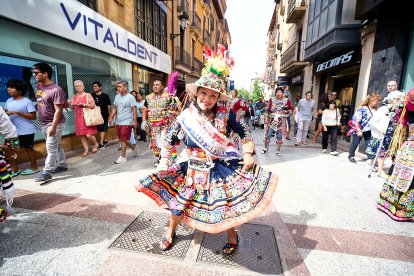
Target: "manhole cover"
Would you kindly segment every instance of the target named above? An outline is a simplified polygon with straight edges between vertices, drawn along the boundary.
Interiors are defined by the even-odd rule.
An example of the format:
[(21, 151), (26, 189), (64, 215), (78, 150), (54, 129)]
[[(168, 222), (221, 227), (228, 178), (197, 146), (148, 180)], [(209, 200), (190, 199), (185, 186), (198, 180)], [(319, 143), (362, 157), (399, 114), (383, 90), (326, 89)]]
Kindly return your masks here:
[(239, 233), (239, 248), (236, 254), (228, 257), (222, 255), (222, 249), (227, 237), (227, 233), (226, 232), (218, 234), (207, 234), (204, 236), (201, 248), (197, 258), (197, 262), (210, 263), (218, 264), (241, 268), (246, 268), (253, 271), (266, 274), (282, 274), (283, 270), (280, 259), (273, 230), (273, 227), (265, 225), (249, 224), (244, 224), (238, 227)]
[(181, 223), (176, 230), (177, 236), (173, 247), (169, 251), (164, 252), (159, 249), (159, 245), (162, 237), (164, 236), (169, 224), (170, 215), (168, 214), (144, 211), (139, 215), (117, 239), (113, 242), (109, 248), (125, 249), (128, 250), (162, 255), (175, 258), (184, 259), (189, 247), (195, 231), (184, 223)]

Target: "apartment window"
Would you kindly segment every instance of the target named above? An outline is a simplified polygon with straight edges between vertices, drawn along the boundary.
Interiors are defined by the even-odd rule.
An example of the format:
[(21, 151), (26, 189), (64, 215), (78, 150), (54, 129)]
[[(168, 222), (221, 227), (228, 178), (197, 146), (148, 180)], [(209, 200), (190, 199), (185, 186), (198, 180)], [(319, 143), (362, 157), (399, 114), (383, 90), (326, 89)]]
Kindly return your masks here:
[(92, 9), (92, 10), (97, 11), (97, 0), (78, 0), (78, 2), (79, 2)]
[(309, 7), (309, 14), (307, 34), (307, 46), (313, 43), (328, 32), (335, 27), (336, 18), (337, 10), (337, 4), (338, 0), (311, 0)]
[(167, 15), (154, 0), (135, 0), (135, 9), (136, 31), (137, 36), (138, 36), (147, 42), (153, 45), (164, 52), (167, 52), (167, 40), (166, 21)]
[(211, 18), (210, 21), (210, 32), (213, 32), (215, 27), (215, 23), (214, 18)]

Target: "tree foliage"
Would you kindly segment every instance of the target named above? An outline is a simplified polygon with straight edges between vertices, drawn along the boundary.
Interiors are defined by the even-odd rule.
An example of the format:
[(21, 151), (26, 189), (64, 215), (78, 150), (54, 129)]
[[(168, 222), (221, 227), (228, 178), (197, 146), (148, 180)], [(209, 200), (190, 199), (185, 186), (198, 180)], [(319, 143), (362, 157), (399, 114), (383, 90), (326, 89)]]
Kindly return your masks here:
[(249, 98), (249, 94), (250, 94), (248, 90), (243, 88), (239, 89), (238, 90), (238, 96), (243, 98), (244, 100), (248, 100)]
[(263, 92), (263, 88), (258, 80), (255, 80), (253, 84), (251, 93), (252, 97), (251, 98), (253, 102), (257, 102), (260, 97), (264, 98)]

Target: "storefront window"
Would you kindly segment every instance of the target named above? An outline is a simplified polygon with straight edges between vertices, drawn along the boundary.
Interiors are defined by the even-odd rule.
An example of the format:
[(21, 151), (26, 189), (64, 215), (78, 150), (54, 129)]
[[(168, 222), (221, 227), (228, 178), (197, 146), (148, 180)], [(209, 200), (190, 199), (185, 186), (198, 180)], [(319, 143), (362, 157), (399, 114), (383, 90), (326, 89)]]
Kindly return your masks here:
[(307, 39), (307, 46), (318, 40), (318, 38), (323, 36), (335, 26), (336, 15), (337, 11), (337, 0), (313, 0), (310, 4), (310, 8), (308, 20)]
[(142, 94), (144, 97), (152, 92), (152, 85), (155, 79), (165, 80), (163, 74), (154, 72), (143, 68), (139, 68), (138, 70), (139, 74), (139, 90)]
[[(132, 67), (131, 63), (93, 49), (29, 28), (19, 24), (2, 19), (0, 19), (0, 33), (2, 33), (2, 43), (0, 45), (0, 50), (3, 54), (0, 58), (0, 79), (2, 84), (13, 78), (21, 79), (27, 83), (30, 83), (31, 88), (28, 94), (32, 95), (38, 85), (30, 74), (32, 65), (38, 62), (46, 62), (54, 68), (54, 81), (61, 86), (64, 91), (68, 93), (69, 98), (73, 98), (73, 81), (78, 79), (84, 81), (86, 92), (92, 92), (92, 81), (100, 81), (103, 85), (103, 90), (110, 95), (112, 101), (116, 94), (115, 89), (117, 81), (122, 79), (127, 80), (130, 84), (130, 90), (132, 87)], [(70, 134), (74, 133), (74, 115), (73, 110), (69, 109), (63, 112), (67, 119), (67, 125), (65, 130), (65, 134)], [(1, 86), (0, 100), (0, 104), (4, 104), (4, 101), (8, 98), (8, 94), (3, 91), (5, 85)], [(35, 138), (36, 140), (43, 139), (40, 129), (39, 121), (35, 121), (37, 132)]]
[(343, 1), (342, 11), (341, 24), (356, 24), (360, 22), (359, 20), (355, 20), (355, 14), (356, 0), (346, 0), (348, 1)]
[(136, 23), (137, 35), (138, 36), (147, 42), (153, 45), (157, 48), (167, 53), (166, 26), (166, 13), (155, 1), (151, 0), (135, 0), (135, 19)]
[(335, 0), (330, 5), (328, 9), (327, 29), (327, 32), (335, 26), (335, 20), (337, 5), (337, 1)]

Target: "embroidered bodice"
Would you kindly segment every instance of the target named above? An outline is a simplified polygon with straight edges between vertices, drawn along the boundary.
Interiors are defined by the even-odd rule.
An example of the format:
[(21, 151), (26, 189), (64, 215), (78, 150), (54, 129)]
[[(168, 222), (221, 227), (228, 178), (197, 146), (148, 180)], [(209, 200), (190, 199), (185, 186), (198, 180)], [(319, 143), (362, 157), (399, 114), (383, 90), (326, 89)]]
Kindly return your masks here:
[(148, 119), (151, 124), (163, 125), (168, 123), (168, 112), (170, 100), (169, 94), (166, 92), (162, 92), (164, 93), (158, 94), (152, 93), (147, 96), (146, 99), (148, 107)]
[(275, 97), (272, 97), (270, 102), (271, 104), (271, 106), (269, 108), (269, 113), (282, 113), (283, 109), (284, 111), (284, 107), (287, 103), (286, 97), (280, 100), (279, 100)]
[[(229, 137), (231, 131), (235, 132), (240, 136), (243, 147), (243, 151), (248, 152), (254, 152), (254, 147), (251, 132), (242, 124), (236, 119), (236, 114), (229, 107), (221, 106), (217, 108), (215, 119), (209, 120), (209, 121), (220, 133)], [(167, 157), (171, 156), (172, 149), (181, 139), (186, 146), (186, 147), (191, 149), (195, 152), (202, 150), (195, 141), (190, 138), (181, 127), (180, 123), (176, 119), (168, 129), (165, 137), (163, 147), (161, 153), (161, 157)]]

